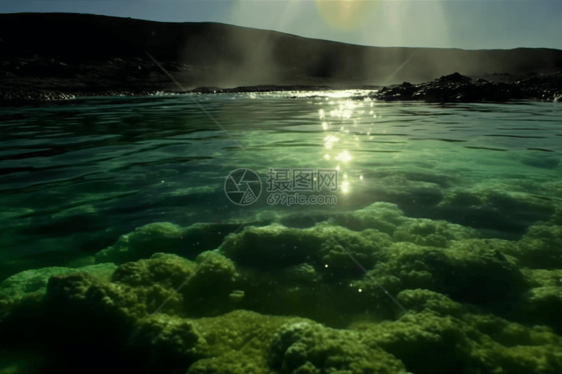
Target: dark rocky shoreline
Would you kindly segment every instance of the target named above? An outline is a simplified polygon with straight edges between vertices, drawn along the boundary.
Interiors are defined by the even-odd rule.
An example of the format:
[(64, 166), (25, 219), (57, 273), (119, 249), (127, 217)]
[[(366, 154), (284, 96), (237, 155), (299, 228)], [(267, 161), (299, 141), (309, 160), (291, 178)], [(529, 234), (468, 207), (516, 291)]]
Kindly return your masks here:
[[(163, 23), (122, 18), (80, 14), (30, 14), (0, 14), (0, 106), (43, 105), (63, 103), (75, 98), (97, 96), (139, 96), (187, 92), (218, 93), (290, 91), (312, 91), (346, 89), (362, 89), (376, 91), (368, 97), (379, 100), (417, 100), (429, 102), (470, 102), (520, 100), (560, 101), (562, 94), (562, 50), (522, 48), (507, 50), (468, 51), (451, 49), (366, 47), (305, 38), (263, 30), (247, 29), (229, 25), (206, 23)], [(252, 48), (240, 49), (240, 45), (267, 45), (268, 52), (258, 56)], [(395, 70), (415, 53), (415, 57), (403, 70)], [(379, 87), (390, 75), (393, 79), (388, 87)], [(169, 76), (181, 84), (181, 89)]]
[(62, 61), (34, 56), (24, 57), (8, 58), (0, 64), (0, 107), (56, 105), (78, 98), (106, 96), (147, 96), (167, 94), (190, 93), (212, 94), (217, 93), (299, 91), (318, 91), (336, 89), (363, 89), (374, 90), (380, 87), (343, 82), (337, 85), (330, 85), (319, 82), (311, 81), (294, 84), (240, 86), (232, 88), (224, 88), (209, 86), (193, 87), (199, 78), (208, 75), (207, 69), (170, 61), (164, 61), (159, 64), (181, 84), (181, 88), (171, 80), (161, 68), (148, 58), (115, 58), (99, 61)]
[[(474, 80), (469, 77), (456, 73), (442, 77), (433, 81), (416, 85), (407, 82), (393, 87), (386, 87), (368, 96), (374, 99), (388, 101), (408, 101), (412, 100), (430, 102), (499, 102), (511, 100), (533, 100), (562, 102), (562, 71), (557, 73), (544, 75), (532, 74), (514, 81), (505, 81), (506, 75), (500, 75), (503, 81), (491, 81), (481, 78)], [(508, 73), (507, 78), (513, 78)]]
[(355, 98), (366, 98), (384, 101), (462, 102), (503, 102), (511, 100), (530, 100), (552, 102), (562, 102), (562, 72), (550, 74), (534, 74), (523, 76), (515, 76), (508, 74), (499, 74), (484, 78), (472, 78), (456, 73), (423, 84), (412, 84), (408, 82), (398, 85), (383, 87), (354, 85), (333, 87), (328, 85), (273, 85), (243, 86), (234, 88), (200, 87), (182, 91), (177, 86), (175, 90), (161, 83), (152, 88), (125, 87), (121, 88), (88, 87), (57, 87), (53, 89), (46, 87), (33, 88), (28, 85), (5, 87), (0, 86), (0, 107), (33, 106), (60, 104), (79, 98), (107, 96), (147, 96), (186, 93), (214, 94), (219, 93), (302, 91), (321, 91), (339, 89), (363, 89), (376, 90), (365, 96)]

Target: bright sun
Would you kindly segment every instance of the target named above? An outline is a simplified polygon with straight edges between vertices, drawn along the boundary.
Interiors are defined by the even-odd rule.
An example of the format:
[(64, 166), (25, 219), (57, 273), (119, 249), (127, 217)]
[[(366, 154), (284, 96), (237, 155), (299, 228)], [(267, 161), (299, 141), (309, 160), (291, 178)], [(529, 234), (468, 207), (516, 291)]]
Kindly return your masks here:
[(349, 30), (358, 27), (366, 21), (370, 12), (378, 3), (378, 1), (368, 0), (316, 0), (317, 8), (321, 16), (332, 26), (338, 29)]

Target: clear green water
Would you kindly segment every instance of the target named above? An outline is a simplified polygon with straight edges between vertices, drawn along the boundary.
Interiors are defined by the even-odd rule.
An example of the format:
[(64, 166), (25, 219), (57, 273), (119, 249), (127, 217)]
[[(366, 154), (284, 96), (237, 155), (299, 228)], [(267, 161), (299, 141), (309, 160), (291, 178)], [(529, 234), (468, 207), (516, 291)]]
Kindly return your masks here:
[[(272, 223), (303, 230), (330, 219), (356, 231), (367, 228), (382, 229), (383, 216), (372, 228), (367, 221), (351, 224), (348, 218), (377, 202), (393, 203), (407, 217), (460, 224), (482, 239), (501, 239), (515, 247), (533, 225), (550, 229), (544, 252), (516, 257), (520, 268), (557, 271), (562, 258), (562, 238), (556, 230), (562, 225), (562, 107), (551, 103), (461, 104), (387, 103), (352, 99), (364, 91), (343, 92), (210, 95), (80, 99), (63, 105), (34, 108), (3, 108), (0, 115), (0, 281), (22, 271), (47, 267), (79, 267), (93, 264), (96, 253), (115, 244), (120, 237), (148, 224), (165, 221), (183, 227), (206, 222), (217, 226), (211, 246), (205, 239), (180, 244), (173, 252), (192, 260), (202, 251), (215, 249), (227, 234), (245, 226), (266, 227)], [(338, 169), (337, 205), (274, 205), (267, 204), (266, 178), (269, 168)], [(247, 206), (234, 205), (224, 193), (225, 180), (231, 171), (248, 167), (260, 176), (264, 190), (256, 202)], [(452, 228), (441, 231), (420, 222), (420, 226), (393, 237), (394, 241), (454, 251), (453, 240), (461, 243), (464, 237)], [(278, 255), (234, 258), (243, 265), (258, 267), (272, 257), (281, 264), (286, 260)], [(369, 271), (374, 264), (361, 265), (354, 264), (344, 268), (341, 279), (362, 279), (361, 266)], [(277, 311), (249, 304), (244, 308), (273, 315)], [(515, 303), (502, 308), (504, 317), (519, 310)], [(401, 290), (382, 277), (382, 282), (394, 295)], [(478, 304), (473, 297), (458, 297), (451, 291), (452, 299)], [(390, 297), (385, 299), (388, 309), (399, 309)], [(279, 314), (291, 314), (291, 309), (281, 308)], [(474, 287), (492, 287), (485, 282)], [(542, 240), (540, 235), (529, 240)]]
[[(224, 181), (232, 170), (249, 167), (262, 177), (265, 189), (268, 168), (340, 168), (338, 202), (335, 206), (305, 206), (308, 213), (339, 212), (362, 208), (376, 201), (394, 202), (412, 216), (444, 219), (482, 229), (499, 230), (498, 237), (521, 236), (533, 220), (550, 218), (540, 208), (560, 204), (562, 193), (560, 158), (562, 150), (562, 109), (549, 103), (475, 104), (430, 105), (421, 103), (389, 103), (354, 101), (339, 94), (321, 93), (308, 99), (304, 93), (297, 101), (281, 94), (198, 95), (194, 97), (231, 136), (243, 146), (244, 151), (186, 96), (138, 98), (95, 98), (53, 107), (5, 109), (1, 112), (0, 190), (1, 222), (0, 259), (9, 266), (1, 268), (2, 279), (14, 272), (40, 266), (43, 261), (49, 266), (62, 266), (77, 257), (92, 254), (114, 243), (119, 236), (151, 222), (171, 222), (185, 227), (194, 223), (253, 222), (260, 210), (275, 210), (284, 215), (297, 214), (303, 207), (268, 207), (265, 191), (254, 205), (239, 207), (230, 202), (224, 192)], [(475, 187), (492, 187), (523, 194), (521, 199), (537, 205), (537, 212), (511, 212), (508, 206), (494, 217), (458, 207), (453, 210), (434, 207), (448, 190), (458, 187), (469, 189)], [(335, 159), (342, 154), (352, 158), (346, 162)], [(347, 194), (342, 189), (341, 182), (347, 182)], [(311, 220), (298, 225), (313, 225)]]

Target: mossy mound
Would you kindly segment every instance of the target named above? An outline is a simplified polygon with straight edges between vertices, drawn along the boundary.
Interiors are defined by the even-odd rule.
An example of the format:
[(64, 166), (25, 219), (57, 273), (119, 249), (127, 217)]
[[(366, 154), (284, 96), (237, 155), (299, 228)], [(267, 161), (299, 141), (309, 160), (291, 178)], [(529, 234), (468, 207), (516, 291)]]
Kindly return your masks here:
[(0, 283), (0, 299), (16, 297), (22, 297), (28, 294), (37, 293), (44, 293), (46, 289), (49, 278), (57, 274), (62, 274), (76, 272), (87, 272), (103, 279), (109, 280), (112, 274), (118, 267), (113, 264), (108, 263), (106, 264), (90, 265), (79, 268), (55, 267), (50, 267), (32, 270), (23, 271), (12, 276)]
[(476, 230), (456, 224), (452, 224), (445, 221), (437, 221), (426, 219), (410, 219), (402, 225), (398, 227), (394, 233), (393, 238), (395, 242), (409, 242), (423, 246), (428, 246), (445, 248), (449, 247), (451, 240), (461, 240), (475, 238), (479, 236)]
[(378, 262), (363, 280), (356, 284), (368, 292), (373, 292), (384, 297), (379, 290), (379, 283), (393, 295), (407, 289), (423, 288), (450, 295), (457, 300), (483, 305), (492, 301), (507, 300), (516, 296), (528, 288), (527, 280), (519, 270), (516, 260), (503, 254), (484, 240), (473, 239), (461, 241), (451, 241), (450, 247), (445, 249), (421, 246), (406, 242), (394, 244), (385, 251), (386, 260)]
[(390, 236), (375, 230), (365, 230), (361, 232), (357, 232), (323, 222), (311, 228), (305, 229), (290, 228), (277, 224), (261, 227), (247, 227), (240, 233), (229, 236), (220, 251), (239, 264), (262, 269), (267, 269), (291, 266), (303, 263), (326, 267), (335, 272), (348, 269), (351, 264), (348, 253), (352, 255), (366, 267), (372, 266), (377, 261), (380, 251), (392, 244)]
[(361, 323), (350, 326), (352, 330), (365, 334), (365, 340), (392, 354), (403, 362), (409, 371), (421, 374), (462, 373), (471, 374), (480, 373), (484, 374), (501, 373), (519, 374), (528, 373), (557, 373), (562, 367), (562, 339), (547, 328), (538, 326), (531, 328), (490, 315), (480, 313), (474, 308), (457, 303), (440, 294), (425, 290), (402, 291), (396, 298), (411, 312), (395, 321), (385, 321), (379, 324)]
[(307, 322), (301, 322), (285, 325), (277, 332), (272, 345), (271, 364), (280, 373), (316, 374), (327, 373), (355, 373), (359, 374), (376, 373), (386, 374), (395, 373), (406, 374), (405, 368), (401, 362), (375, 345), (364, 344), (361, 334), (352, 331), (331, 329), (315, 323)]
[[(31, 348), (52, 357), (44, 367), (66, 373), (77, 369), (85, 357), (96, 356), (97, 360), (86, 372), (123, 370), (128, 365), (141, 374), (150, 372), (199, 374), (230, 373), (358, 373), (448, 373), (487, 374), (558, 373), (562, 365), (562, 340), (546, 327), (529, 328), (481, 312), (474, 306), (460, 303), (438, 292), (414, 288), (425, 279), (429, 288), (441, 284), (433, 281), (451, 268), (493, 266), (489, 271), (496, 272), (496, 261), (509, 268), (511, 261), (488, 256), (493, 251), (488, 247), (469, 246), (453, 249), (448, 249), (425, 247), (403, 242), (379, 251), (388, 259), (375, 265), (375, 270), (387, 271), (386, 277), (396, 276), (402, 287), (410, 288), (397, 293), (396, 299), (409, 313), (399, 316), (400, 310), (384, 295), (372, 295), (367, 283), (371, 278), (353, 281), (352, 285), (321, 281), (324, 275), (309, 264), (300, 264), (269, 273), (236, 265), (233, 261), (214, 251), (202, 253), (195, 262), (170, 254), (155, 254), (149, 259), (123, 264), (113, 273), (111, 281), (83, 272), (56, 274), (49, 279), (45, 298), (18, 307), (0, 322), (0, 331), (16, 349)], [(302, 317), (270, 316), (236, 308), (264, 309), (270, 313), (287, 312), (300, 316), (307, 314), (322, 319), (322, 313), (344, 314), (343, 321), (350, 321), (359, 310), (371, 308), (370, 316), (376, 315), (376, 304), (388, 303), (387, 312), (378, 314), (387, 321), (352, 324), (349, 329), (337, 330)], [(228, 299), (233, 290), (244, 290), (245, 296), (237, 303), (229, 303)], [(444, 269), (435, 269), (428, 257), (442, 255)], [(541, 274), (542, 282), (552, 282), (551, 275)], [(89, 354), (75, 357), (78, 348)], [(294, 308), (282, 310), (281, 304), (290, 304)], [(6, 339), (0, 350), (8, 348)], [(544, 305), (551, 310), (559, 305)], [(65, 341), (75, 344), (71, 349)]]
[(184, 228), (168, 222), (146, 224), (128, 234), (122, 235), (114, 245), (102, 250), (95, 255), (95, 263), (102, 263), (111, 262), (119, 265), (128, 262), (148, 258), (155, 253), (161, 252), (177, 254), (187, 257), (194, 257), (201, 252), (217, 248), (228, 233), (235, 230), (238, 225), (227, 225), (197, 224)]
[(457, 187), (447, 189), (438, 207), (448, 221), (477, 224), (481, 227), (510, 232), (516, 232), (539, 221), (547, 221), (555, 212), (555, 207), (551, 201), (538, 198), (527, 192), (514, 190), (513, 186), (489, 182), (469, 188)]
[(530, 227), (527, 233), (518, 243), (517, 247), (512, 250), (509, 254), (520, 259), (523, 266), (531, 268), (553, 269), (562, 268), (562, 226), (556, 226), (536, 225)]
[(332, 219), (333, 222), (339, 225), (355, 231), (362, 231), (366, 229), (375, 229), (388, 234), (392, 235), (397, 228), (399, 226), (407, 222), (408, 220), (403, 211), (399, 209), (397, 205), (384, 202), (376, 202), (362, 209), (346, 214), (338, 216)]
[(536, 323), (544, 324), (553, 328), (559, 333), (562, 333), (562, 321), (557, 311), (562, 310), (562, 286), (543, 286), (541, 287), (535, 287), (524, 294), (522, 298), (521, 308), (526, 315)]

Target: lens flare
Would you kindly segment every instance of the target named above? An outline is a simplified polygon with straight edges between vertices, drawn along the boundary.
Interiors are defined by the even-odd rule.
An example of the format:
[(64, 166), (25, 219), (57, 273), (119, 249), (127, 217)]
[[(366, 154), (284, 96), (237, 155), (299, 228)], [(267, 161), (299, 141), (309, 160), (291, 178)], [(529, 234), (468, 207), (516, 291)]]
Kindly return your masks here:
[(368, 18), (370, 12), (378, 3), (378, 1), (358, 0), (316, 0), (317, 10), (326, 22), (335, 28), (343, 30), (350, 30), (361, 26)]

